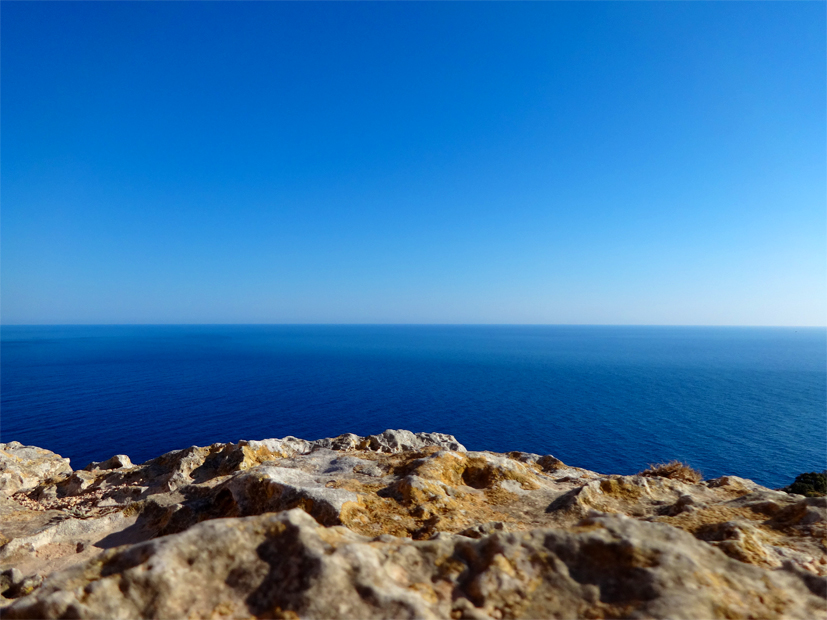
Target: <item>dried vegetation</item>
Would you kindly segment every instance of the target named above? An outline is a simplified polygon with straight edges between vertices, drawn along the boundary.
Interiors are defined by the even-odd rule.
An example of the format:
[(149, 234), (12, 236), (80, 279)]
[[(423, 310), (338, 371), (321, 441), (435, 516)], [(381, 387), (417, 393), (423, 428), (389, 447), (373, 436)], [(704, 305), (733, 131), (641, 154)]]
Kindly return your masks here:
[(697, 483), (703, 480), (702, 474), (687, 464), (676, 460), (665, 463), (650, 464), (649, 468), (643, 471), (638, 474), (647, 477), (658, 477), (671, 479), (691, 483)]

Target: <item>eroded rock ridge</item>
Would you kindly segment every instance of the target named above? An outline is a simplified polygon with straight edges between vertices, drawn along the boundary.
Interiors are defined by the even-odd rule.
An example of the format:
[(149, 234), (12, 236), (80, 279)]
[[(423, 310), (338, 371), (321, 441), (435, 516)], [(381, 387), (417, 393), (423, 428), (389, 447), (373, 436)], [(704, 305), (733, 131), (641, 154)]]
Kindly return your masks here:
[(310, 442), (292, 437), (187, 448), (136, 465), (124, 454), (72, 471), (68, 460), (48, 451), (15, 443), (0, 444), (0, 584), (2, 615), (9, 618), (630, 618), (827, 618), (827, 501), (769, 489), (735, 476), (696, 482), (652, 475), (616, 476), (570, 467), (548, 454), (469, 452), (451, 435), (390, 430), (366, 438), (350, 434)]

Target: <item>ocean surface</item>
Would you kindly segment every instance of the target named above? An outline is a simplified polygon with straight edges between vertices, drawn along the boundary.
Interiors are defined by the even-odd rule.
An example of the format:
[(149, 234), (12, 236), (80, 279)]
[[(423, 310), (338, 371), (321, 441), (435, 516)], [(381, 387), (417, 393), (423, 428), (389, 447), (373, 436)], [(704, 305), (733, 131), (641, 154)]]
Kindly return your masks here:
[(827, 329), (767, 328), (511, 326), (8, 326), (0, 328), (0, 439), (41, 446), (71, 458), (75, 469), (122, 452), (138, 463), (168, 451), (195, 445), (292, 435), (312, 439), (350, 432), (365, 435), (391, 428), (451, 433), (470, 449), (549, 453), (572, 465), (608, 473), (632, 474), (652, 463), (676, 459), (688, 462), (709, 478), (732, 473), (771, 487), (784, 486), (802, 471), (820, 471), (827, 467)]

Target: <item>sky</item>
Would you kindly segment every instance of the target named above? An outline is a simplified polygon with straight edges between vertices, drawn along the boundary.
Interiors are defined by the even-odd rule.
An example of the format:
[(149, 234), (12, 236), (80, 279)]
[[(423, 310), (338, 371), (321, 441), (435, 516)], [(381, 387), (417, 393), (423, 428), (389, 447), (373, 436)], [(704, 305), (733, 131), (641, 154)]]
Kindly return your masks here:
[(89, 3), (3, 2), (0, 28), (0, 318), (3, 324), (190, 323), (477, 323), (548, 324), (825, 325), (827, 320), (827, 4), (822, 2), (344, 3)]

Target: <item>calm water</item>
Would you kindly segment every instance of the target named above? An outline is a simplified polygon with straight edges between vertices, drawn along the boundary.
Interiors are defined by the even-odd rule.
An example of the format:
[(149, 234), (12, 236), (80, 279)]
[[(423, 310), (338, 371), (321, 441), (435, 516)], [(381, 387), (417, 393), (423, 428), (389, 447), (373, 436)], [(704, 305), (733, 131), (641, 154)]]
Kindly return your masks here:
[(470, 449), (551, 453), (567, 463), (609, 473), (635, 473), (655, 461), (685, 459), (709, 477), (735, 473), (775, 488), (790, 482), (798, 472), (825, 469), (827, 446), (827, 330), (766, 328), (351, 326), (60, 326), (54, 327), (2, 327), (1, 438), (41, 446), (70, 457), (75, 468), (124, 452), (136, 462), (185, 446), (289, 435), (312, 439), (348, 432), (368, 434), (392, 428), (452, 433)]

